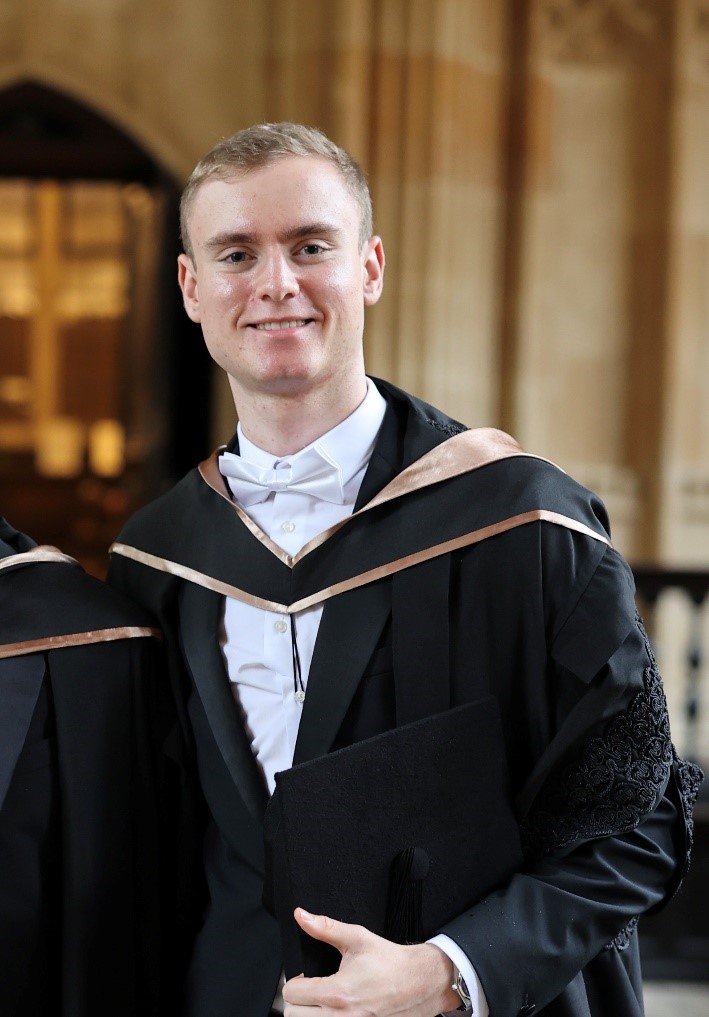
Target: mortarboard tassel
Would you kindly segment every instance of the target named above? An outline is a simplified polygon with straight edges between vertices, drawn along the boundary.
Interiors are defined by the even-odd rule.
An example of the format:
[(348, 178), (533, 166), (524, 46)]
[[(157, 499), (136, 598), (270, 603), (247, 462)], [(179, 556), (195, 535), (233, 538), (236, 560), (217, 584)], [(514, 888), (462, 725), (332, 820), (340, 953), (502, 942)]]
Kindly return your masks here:
[(396, 856), (391, 866), (389, 898), (386, 919), (385, 938), (401, 944), (420, 942), (422, 938), (421, 926), (422, 912), (422, 883), (428, 873), (429, 867), (429, 857), (423, 849), (418, 847), (410, 847), (405, 849)]

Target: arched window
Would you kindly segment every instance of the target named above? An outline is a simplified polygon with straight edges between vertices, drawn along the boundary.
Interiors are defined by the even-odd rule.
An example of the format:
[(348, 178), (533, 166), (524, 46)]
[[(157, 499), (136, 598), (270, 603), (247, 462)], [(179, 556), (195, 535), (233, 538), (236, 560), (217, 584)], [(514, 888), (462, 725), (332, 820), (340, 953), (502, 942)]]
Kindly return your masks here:
[(0, 92), (0, 513), (42, 542), (56, 544), (100, 575), (106, 567), (106, 550), (127, 515), (205, 453), (208, 412), (208, 358), (180, 306), (174, 266), (177, 243), (177, 186), (152, 157), (116, 126), (70, 98), (31, 82)]

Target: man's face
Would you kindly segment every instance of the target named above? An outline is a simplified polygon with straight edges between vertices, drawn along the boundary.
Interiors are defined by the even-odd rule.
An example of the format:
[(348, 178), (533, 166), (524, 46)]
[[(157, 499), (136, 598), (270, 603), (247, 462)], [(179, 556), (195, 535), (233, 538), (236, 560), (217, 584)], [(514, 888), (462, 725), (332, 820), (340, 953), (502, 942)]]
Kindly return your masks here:
[(336, 167), (318, 157), (284, 156), (265, 166), (227, 180), (211, 179), (196, 191), (189, 219), (189, 232), (194, 258), (182, 254), (178, 260), (179, 280), (188, 317), (201, 324), (209, 353), (229, 376), (236, 402), (241, 394), (305, 394), (324, 385), (335, 397), (339, 386), (350, 386), (357, 375), (364, 375), (362, 344), (365, 306), (376, 303), (382, 290), (384, 258), (380, 239), (372, 238), (359, 248), (359, 208)]

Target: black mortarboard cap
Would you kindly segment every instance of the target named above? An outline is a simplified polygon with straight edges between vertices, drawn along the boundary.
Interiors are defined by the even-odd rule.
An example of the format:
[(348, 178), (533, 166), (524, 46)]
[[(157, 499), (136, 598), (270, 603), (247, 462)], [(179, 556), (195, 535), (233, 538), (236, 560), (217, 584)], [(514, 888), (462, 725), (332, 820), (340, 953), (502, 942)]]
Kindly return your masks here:
[(286, 974), (326, 975), (338, 970), (340, 958), (336, 950), (307, 936), (292, 918), (295, 906), (345, 922), (359, 924), (395, 942), (416, 942), (432, 937), (442, 926), (506, 882), (522, 863), (518, 826), (510, 801), (499, 707), (492, 696), (389, 731), (276, 774), (276, 790), (267, 808), (265, 828), (267, 866), (264, 899), (281, 926)]

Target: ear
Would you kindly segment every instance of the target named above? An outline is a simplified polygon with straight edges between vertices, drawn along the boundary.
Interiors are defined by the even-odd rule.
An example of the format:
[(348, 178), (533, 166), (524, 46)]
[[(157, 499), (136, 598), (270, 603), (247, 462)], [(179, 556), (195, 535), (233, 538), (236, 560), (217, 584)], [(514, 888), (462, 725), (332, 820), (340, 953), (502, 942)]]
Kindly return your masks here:
[(178, 281), (183, 297), (183, 302), (186, 313), (193, 322), (200, 323), (201, 319), (196, 271), (192, 259), (184, 253), (178, 256)]
[(382, 293), (385, 258), (381, 237), (373, 236), (367, 242), (363, 250), (364, 301), (365, 306), (372, 306), (378, 301)]

